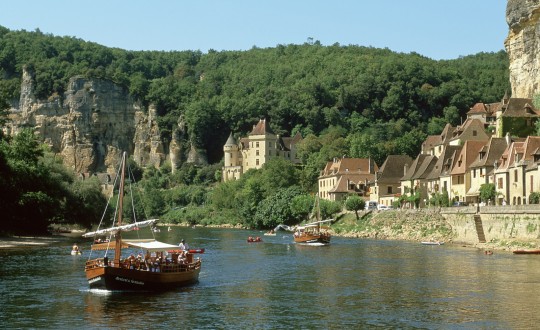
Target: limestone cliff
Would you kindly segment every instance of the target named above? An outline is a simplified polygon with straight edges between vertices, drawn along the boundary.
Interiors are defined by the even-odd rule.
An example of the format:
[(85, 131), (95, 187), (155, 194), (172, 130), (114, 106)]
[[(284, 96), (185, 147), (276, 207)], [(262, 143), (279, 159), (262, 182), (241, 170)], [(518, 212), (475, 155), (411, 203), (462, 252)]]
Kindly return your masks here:
[(532, 98), (535, 94), (539, 93), (540, 67), (540, 33), (540, 0), (508, 0), (506, 12), (506, 19), (509, 26), (509, 34), (505, 42), (505, 47), (509, 56), (510, 64), (510, 80), (512, 91), (512, 97), (523, 98)]
[(172, 147), (170, 151), (168, 145), (163, 142), (157, 125), (155, 108), (150, 106), (146, 114), (139, 103), (131, 97), (127, 90), (109, 80), (89, 79), (79, 76), (71, 78), (63, 96), (53, 95), (47, 100), (37, 100), (34, 93), (34, 80), (32, 71), (24, 70), (19, 101), (11, 111), (10, 133), (14, 134), (23, 127), (33, 127), (42, 140), (51, 147), (52, 151), (62, 156), (66, 165), (78, 173), (113, 172), (119, 156), (123, 150), (134, 157), (137, 163), (144, 166), (160, 166), (171, 157), (174, 161), (173, 168), (179, 166), (183, 158), (188, 160), (189, 150), (183, 151), (180, 147), (185, 136), (176, 130), (171, 143)]

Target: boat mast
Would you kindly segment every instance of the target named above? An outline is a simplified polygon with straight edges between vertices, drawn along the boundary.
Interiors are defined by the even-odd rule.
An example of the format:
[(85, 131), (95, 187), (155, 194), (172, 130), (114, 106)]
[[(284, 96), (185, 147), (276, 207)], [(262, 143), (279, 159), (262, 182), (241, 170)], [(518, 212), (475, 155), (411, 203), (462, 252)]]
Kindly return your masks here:
[[(126, 155), (125, 151), (122, 155), (120, 183), (119, 187), (118, 210), (118, 215), (117, 222), (116, 226), (122, 226), (123, 202), (124, 189), (125, 169), (125, 159)], [(115, 250), (114, 265), (119, 267), (120, 263), (121, 251), (122, 241), (121, 236), (121, 232), (119, 229), (115, 236)]]

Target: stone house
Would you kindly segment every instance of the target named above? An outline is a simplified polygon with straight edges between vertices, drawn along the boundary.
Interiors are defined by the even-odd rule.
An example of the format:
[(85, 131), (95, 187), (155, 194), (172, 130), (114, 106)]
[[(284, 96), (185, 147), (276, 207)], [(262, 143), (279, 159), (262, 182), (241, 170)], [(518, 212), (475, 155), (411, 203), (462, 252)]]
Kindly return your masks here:
[(486, 141), (477, 141), (471, 140), (465, 142), (459, 153), (457, 156), (455, 164), (451, 171), (451, 188), (449, 192), (449, 199), (453, 201), (459, 201), (468, 202), (466, 195), (471, 187), (471, 176), (469, 170), (470, 166), (476, 158), (480, 149), (488, 142)]
[(437, 161), (432, 171), (428, 174), (427, 179), (427, 188), (428, 198), (437, 193), (441, 194), (445, 192), (448, 193), (450, 185), (451, 177), (451, 170), (454, 166), (454, 162), (457, 157), (455, 156), (460, 153), (462, 146), (455, 146), (445, 145), (443, 150), (438, 157)]
[(527, 204), (530, 193), (540, 191), (540, 186), (538, 182), (540, 177), (536, 176), (538, 172), (538, 162), (540, 159), (540, 137), (536, 136), (529, 136), (524, 140), (512, 142), (506, 149), (499, 159), (500, 164), (495, 171), (495, 179), (497, 180), (496, 189), (500, 202), (504, 201), (508, 204), (515, 205)]
[(491, 136), (486, 131), (484, 123), (478, 119), (472, 119), (468, 118), (463, 124), (457, 127), (453, 130), (452, 135), (448, 142), (449, 145), (462, 145), (466, 141), (480, 141), (487, 142)]
[(424, 206), (425, 202), (429, 198), (428, 193), (428, 178), (439, 158), (433, 155), (419, 154), (407, 171), (400, 181), (401, 189), (401, 193), (411, 195), (419, 192), (421, 202), (420, 206)]
[(495, 183), (495, 179), (494, 170), (497, 165), (497, 161), (501, 156), (506, 148), (511, 142), (509, 135), (505, 138), (492, 137), (478, 152), (476, 159), (469, 165), (469, 174), (471, 178), (471, 183), (466, 195), (469, 202), (474, 203), (480, 202), (479, 197), (480, 187), (484, 184)]
[(222, 181), (238, 180), (241, 175), (250, 169), (259, 169), (272, 158), (281, 157), (295, 164), (299, 164), (301, 162), (296, 153), (298, 143), (302, 141), (302, 136), (298, 133), (293, 137), (282, 137), (274, 133), (265, 119), (261, 119), (253, 128), (247, 137), (240, 139), (240, 144), (236, 141), (231, 133), (223, 148), (224, 152), (224, 165), (222, 171)]
[(318, 180), (318, 195), (320, 198), (334, 201), (344, 200), (350, 194), (355, 194), (369, 200), (369, 185), (375, 180), (375, 174), (379, 169), (377, 165), (373, 160), (365, 158), (344, 158), (334, 158), (331, 162), (327, 162), (326, 166), (320, 174)]
[(497, 121), (497, 136), (502, 137), (508, 134), (515, 136), (523, 137), (535, 134), (535, 123), (540, 114), (540, 111), (535, 108), (533, 104), (533, 100), (529, 98), (510, 98), (503, 101)]
[(413, 161), (408, 155), (389, 155), (378, 172), (376, 172), (373, 185), (369, 188), (370, 192), (369, 196), (370, 200), (378, 201), (378, 203), (382, 205), (391, 206), (401, 195), (401, 189), (400, 180), (406, 173)]

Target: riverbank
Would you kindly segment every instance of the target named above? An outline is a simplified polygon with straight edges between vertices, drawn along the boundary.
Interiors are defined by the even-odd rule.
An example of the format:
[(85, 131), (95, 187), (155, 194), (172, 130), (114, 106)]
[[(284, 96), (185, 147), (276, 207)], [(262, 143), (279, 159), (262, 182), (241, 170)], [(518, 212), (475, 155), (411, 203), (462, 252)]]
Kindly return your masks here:
[[(536, 249), (540, 248), (539, 240), (526, 234), (524, 230), (520, 232), (516, 231), (500, 236), (494, 236), (495, 230), (492, 225), (485, 227), (487, 242), (481, 244), (478, 240), (473, 220), (466, 220), (464, 214), (457, 213), (461, 221), (448, 220), (452, 218), (442, 214), (439, 209), (434, 208), (430, 209), (402, 210), (364, 212), (359, 213), (361, 219), (357, 220), (353, 213), (344, 213), (332, 227), (335, 236), (391, 240), (422, 241), (441, 241), (459, 246), (486, 250), (512, 251), (520, 249)], [(504, 227), (512, 227), (512, 225), (500, 223)]]
[[(336, 217), (336, 222), (331, 226), (332, 235), (341, 237), (412, 241), (420, 242), (425, 241), (440, 241), (462, 247), (475, 248), (483, 250), (490, 250), (513, 251), (519, 249), (536, 249), (540, 248), (539, 240), (525, 234), (525, 230), (518, 231), (515, 229), (501, 238), (488, 238), (487, 243), (479, 243), (477, 239), (469, 237), (475, 230), (471, 225), (463, 226), (464, 221), (449, 220), (448, 215), (444, 216), (438, 209), (399, 210), (360, 212), (358, 221), (354, 212), (344, 212)], [(67, 238), (56, 236), (30, 237), (17, 236), (13, 237), (0, 237), (0, 248), (12, 248), (28, 246), (42, 246), (57, 243)], [(239, 224), (223, 224), (203, 226), (211, 228), (248, 229)], [(160, 227), (172, 226), (179, 227), (198, 227), (202, 226), (186, 223), (178, 224), (159, 224)], [(495, 229), (488, 221), (485, 230), (489, 236), (494, 236)], [(502, 224), (506, 227), (512, 228), (516, 227), (515, 221), (510, 225)], [(462, 213), (458, 213), (458, 218), (464, 217)], [(507, 221), (504, 218), (495, 222)], [(529, 223), (528, 227), (532, 227)]]
[(18, 236), (14, 236), (12, 237), (0, 237), (0, 248), (9, 248), (45, 246), (61, 242), (62, 240), (61, 238), (53, 237), (40, 237)]

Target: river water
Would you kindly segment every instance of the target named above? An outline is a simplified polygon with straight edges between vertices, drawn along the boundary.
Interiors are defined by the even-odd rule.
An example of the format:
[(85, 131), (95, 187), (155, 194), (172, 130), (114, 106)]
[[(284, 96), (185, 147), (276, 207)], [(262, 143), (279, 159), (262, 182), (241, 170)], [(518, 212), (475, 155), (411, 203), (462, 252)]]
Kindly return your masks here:
[[(83, 268), (89, 254), (89, 242), (78, 240), (83, 250), (83, 256), (70, 256), (71, 239), (50, 246), (0, 250), (0, 328), (94, 329), (106, 327), (133, 328), (238, 329), (341, 329), (345, 328), (456, 329), (526, 329), (540, 327), (540, 256), (496, 252), (489, 256), (478, 250), (451, 245), (427, 246), (412, 242), (353, 239), (333, 237), (331, 245), (326, 247), (299, 246), (292, 243), (292, 235), (285, 233), (274, 237), (262, 236), (261, 232), (228, 229), (178, 228), (156, 234), (158, 239), (171, 243), (178, 243), (182, 237), (194, 248), (205, 248), (199, 283), (190, 287), (163, 293), (131, 293), (88, 290)], [(263, 243), (246, 243), (249, 235), (263, 237)]]

